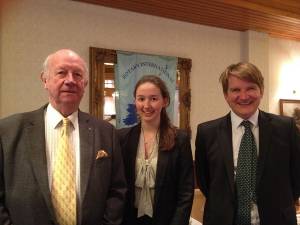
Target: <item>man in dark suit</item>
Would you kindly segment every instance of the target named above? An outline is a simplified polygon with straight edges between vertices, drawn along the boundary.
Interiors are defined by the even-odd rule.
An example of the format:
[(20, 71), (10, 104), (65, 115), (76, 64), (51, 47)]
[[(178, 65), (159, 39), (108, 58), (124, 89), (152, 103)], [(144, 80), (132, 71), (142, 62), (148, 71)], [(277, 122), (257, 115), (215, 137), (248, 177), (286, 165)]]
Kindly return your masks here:
[[(203, 225), (241, 225), (245, 224), (252, 225), (296, 225), (295, 201), (299, 198), (300, 190), (300, 142), (299, 133), (292, 118), (279, 116), (264, 112), (258, 109), (264, 90), (263, 77), (257, 67), (249, 63), (240, 63), (231, 65), (221, 74), (220, 79), (223, 89), (224, 96), (231, 109), (230, 113), (221, 118), (200, 124), (197, 131), (195, 159), (198, 185), (206, 198), (203, 221)], [(251, 149), (247, 161), (242, 155)], [(245, 145), (243, 139), (247, 135), (251, 140)], [(242, 164), (249, 176), (242, 175), (243, 168)], [(249, 191), (243, 192), (243, 188), (249, 188)], [(246, 167), (245, 161), (249, 162)], [(247, 128), (245, 124), (250, 124)]]
[[(18, 114), (0, 120), (0, 224), (9, 225), (48, 225), (52, 224), (87, 225), (116, 225), (121, 224), (126, 187), (119, 143), (115, 135), (115, 129), (109, 123), (98, 120), (87, 114), (78, 110), (81, 99), (88, 81), (86, 64), (79, 55), (69, 49), (62, 49), (48, 56), (44, 63), (44, 67), (41, 77), (45, 88), (49, 95), (49, 103), (36, 111)], [(73, 187), (75, 195), (75, 214), (69, 223), (64, 214), (60, 214), (58, 220), (58, 209), (54, 207), (53, 198), (55, 161), (59, 150), (59, 132), (61, 128), (61, 120), (67, 118), (71, 123), (68, 142), (74, 158), (74, 167)], [(71, 177), (62, 177), (63, 181)], [(70, 191), (66, 190), (65, 195)], [(64, 194), (60, 197), (64, 198)]]

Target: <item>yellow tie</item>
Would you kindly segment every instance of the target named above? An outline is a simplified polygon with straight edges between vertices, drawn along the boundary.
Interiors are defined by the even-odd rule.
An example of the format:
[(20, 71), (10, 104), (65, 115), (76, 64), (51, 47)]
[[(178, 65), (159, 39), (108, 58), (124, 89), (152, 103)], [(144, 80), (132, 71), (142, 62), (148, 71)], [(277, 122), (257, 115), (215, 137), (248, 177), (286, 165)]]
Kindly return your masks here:
[(75, 173), (75, 157), (69, 142), (69, 136), (70, 120), (64, 117), (60, 136), (54, 164), (54, 168), (52, 180), (52, 200), (54, 207), (57, 220), (60, 225), (76, 225), (76, 196)]

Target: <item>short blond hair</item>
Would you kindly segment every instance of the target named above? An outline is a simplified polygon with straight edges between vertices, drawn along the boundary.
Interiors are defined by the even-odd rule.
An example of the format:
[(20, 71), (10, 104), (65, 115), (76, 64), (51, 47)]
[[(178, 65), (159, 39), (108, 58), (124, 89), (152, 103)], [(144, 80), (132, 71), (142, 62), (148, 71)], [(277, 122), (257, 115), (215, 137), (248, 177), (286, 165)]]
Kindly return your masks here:
[(228, 89), (228, 81), (230, 76), (234, 76), (240, 79), (252, 82), (258, 85), (262, 93), (264, 89), (264, 79), (260, 70), (254, 65), (248, 62), (240, 62), (238, 63), (229, 65), (225, 70), (220, 76), (219, 80), (222, 85), (223, 91), (223, 93), (227, 93)]

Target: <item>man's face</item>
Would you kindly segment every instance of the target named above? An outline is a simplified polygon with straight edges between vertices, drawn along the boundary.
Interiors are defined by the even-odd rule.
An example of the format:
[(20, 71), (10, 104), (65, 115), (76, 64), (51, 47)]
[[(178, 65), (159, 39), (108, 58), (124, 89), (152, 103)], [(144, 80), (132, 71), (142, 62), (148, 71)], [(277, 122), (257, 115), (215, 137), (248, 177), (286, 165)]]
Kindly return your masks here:
[(49, 94), (49, 100), (52, 105), (58, 110), (62, 109), (78, 109), (81, 99), (84, 93), (84, 90), (87, 84), (87, 77), (85, 69), (83, 60), (77, 55), (73, 51), (63, 50), (56, 53), (49, 59), (48, 68), (47, 74), (44, 74), (43, 80), (45, 89), (47, 89)]
[(235, 76), (229, 76), (227, 93), (223, 94), (226, 100), (233, 112), (237, 114), (240, 118), (247, 119), (254, 114), (258, 107), (263, 96), (263, 90), (260, 90), (259, 86), (255, 83), (243, 80), (240, 79)]

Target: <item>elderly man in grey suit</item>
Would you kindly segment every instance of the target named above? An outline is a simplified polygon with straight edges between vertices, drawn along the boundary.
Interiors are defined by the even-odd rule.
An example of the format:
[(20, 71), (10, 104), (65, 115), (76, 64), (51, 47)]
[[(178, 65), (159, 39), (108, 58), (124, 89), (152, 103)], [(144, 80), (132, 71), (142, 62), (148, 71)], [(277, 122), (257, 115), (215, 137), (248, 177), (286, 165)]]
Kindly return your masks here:
[[(9, 225), (77, 225), (116, 225), (121, 223), (126, 186), (123, 170), (120, 147), (113, 126), (106, 122), (97, 119), (79, 110), (79, 105), (88, 81), (87, 76), (87, 68), (83, 59), (73, 51), (68, 49), (62, 49), (48, 56), (44, 63), (44, 67), (41, 77), (43, 84), (49, 95), (49, 103), (38, 110), (14, 115), (0, 120), (0, 224)], [(66, 128), (62, 125), (62, 121), (68, 121)], [(61, 141), (62, 129), (66, 138)]]

